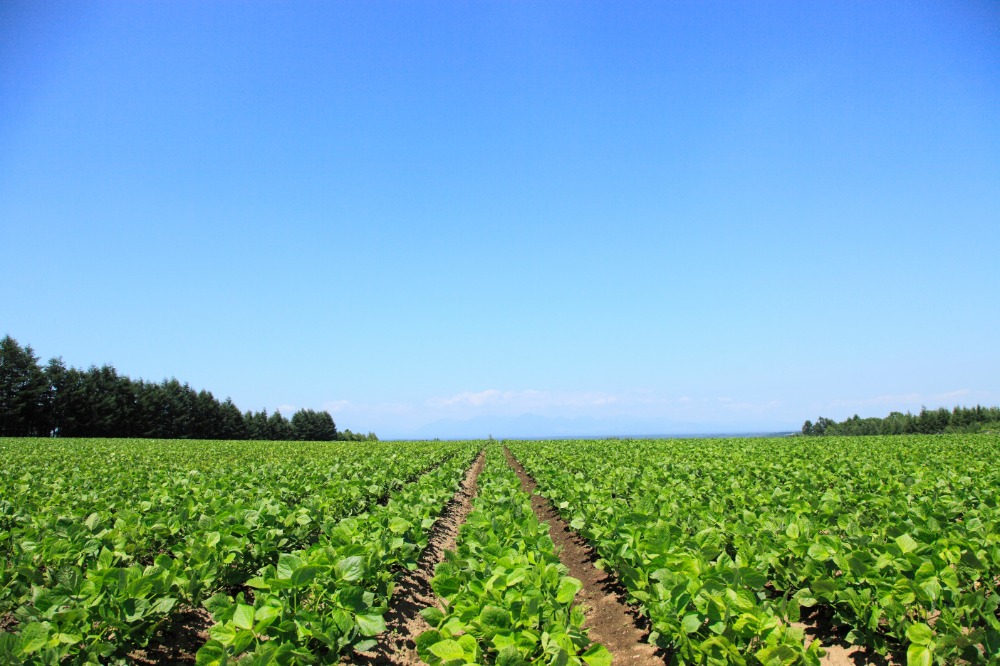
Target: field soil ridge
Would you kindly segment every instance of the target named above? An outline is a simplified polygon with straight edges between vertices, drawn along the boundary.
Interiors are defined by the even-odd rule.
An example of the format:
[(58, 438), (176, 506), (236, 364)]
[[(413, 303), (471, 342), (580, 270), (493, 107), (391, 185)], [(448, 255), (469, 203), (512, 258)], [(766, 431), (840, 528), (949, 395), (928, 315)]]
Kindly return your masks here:
[(472, 509), (472, 501), (478, 493), (478, 479), (485, 464), (485, 451), (481, 451), (467, 472), (459, 489), (454, 496), (446, 505), (431, 529), (428, 545), (422, 553), (415, 570), (404, 572), (396, 582), (395, 589), (385, 618), (387, 630), (379, 636), (379, 644), (369, 652), (349, 654), (344, 660), (350, 663), (383, 666), (415, 666), (423, 663), (416, 652), (415, 639), (423, 632), (431, 628), (419, 613), (424, 608), (438, 604), (439, 600), (431, 588), (430, 581), (434, 577), (436, 565), (443, 561), (446, 550), (455, 550), (459, 529)]
[(548, 524), (560, 560), (569, 570), (569, 574), (584, 584), (576, 598), (584, 609), (587, 619), (584, 625), (591, 640), (604, 645), (612, 655), (615, 666), (663, 666), (665, 660), (662, 652), (646, 641), (650, 631), (642, 626), (647, 621), (637, 610), (624, 602), (624, 588), (611, 571), (603, 571), (594, 566), (597, 556), (590, 546), (560, 515), (551, 502), (536, 492), (537, 484), (512, 454), (505, 449), (508, 463), (518, 475), (523, 490), (530, 495), (532, 507), (539, 520)]
[(196, 664), (196, 652), (209, 640), (208, 630), (213, 624), (212, 618), (209, 612), (203, 608), (184, 608), (169, 616), (148, 646), (144, 648), (136, 648), (128, 656), (133, 663), (143, 666), (163, 666), (183, 664)]

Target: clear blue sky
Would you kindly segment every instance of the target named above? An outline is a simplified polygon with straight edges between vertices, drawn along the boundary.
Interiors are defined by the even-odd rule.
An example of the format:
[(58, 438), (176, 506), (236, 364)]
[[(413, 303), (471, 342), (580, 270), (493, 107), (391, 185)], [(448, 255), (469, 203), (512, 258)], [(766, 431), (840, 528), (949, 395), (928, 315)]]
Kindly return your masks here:
[(339, 426), (391, 436), (434, 433), (441, 420), (469, 420), (466, 435), (500, 434), (509, 418), (535, 414), (537, 435), (553, 434), (575, 418), (578, 429), (662, 431), (798, 428), (804, 420), (1000, 400), (1000, 2), (480, 2), (250, 3), (239, 2), (1, 3), (0, 8), (0, 241), (3, 256), (0, 331), (75, 366), (109, 363), (134, 379), (176, 377), (247, 409), (330, 409)]

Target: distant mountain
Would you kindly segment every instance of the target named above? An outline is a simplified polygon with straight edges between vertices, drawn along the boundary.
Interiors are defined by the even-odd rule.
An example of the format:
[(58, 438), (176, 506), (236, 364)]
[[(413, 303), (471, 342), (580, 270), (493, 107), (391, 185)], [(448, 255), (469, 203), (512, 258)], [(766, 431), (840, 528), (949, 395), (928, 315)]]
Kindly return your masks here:
[(787, 433), (787, 424), (766, 423), (760, 424), (747, 423), (711, 424), (669, 421), (662, 419), (638, 418), (625, 416), (604, 418), (586, 417), (548, 417), (535, 414), (524, 414), (512, 417), (485, 415), (466, 420), (450, 419), (439, 420), (408, 431), (386, 433), (382, 438), (395, 439), (484, 439), (492, 435), (495, 439), (510, 438), (524, 438), (662, 436), (699, 436), (729, 434)]

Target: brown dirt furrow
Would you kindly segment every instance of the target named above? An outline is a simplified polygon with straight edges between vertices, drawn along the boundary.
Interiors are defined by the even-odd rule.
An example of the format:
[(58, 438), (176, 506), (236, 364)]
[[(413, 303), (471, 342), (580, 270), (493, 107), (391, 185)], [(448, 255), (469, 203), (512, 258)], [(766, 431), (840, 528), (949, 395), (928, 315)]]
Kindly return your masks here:
[(369, 652), (351, 654), (345, 659), (350, 663), (374, 666), (414, 666), (422, 663), (416, 652), (415, 639), (420, 633), (431, 628), (419, 614), (422, 609), (437, 604), (438, 600), (430, 585), (436, 565), (442, 561), (446, 550), (455, 550), (459, 530), (472, 508), (472, 501), (478, 490), (477, 482), (485, 461), (485, 452), (481, 452), (467, 473), (460, 488), (447, 504), (431, 529), (429, 543), (418, 562), (418, 568), (411, 572), (407, 572), (397, 581), (388, 612), (385, 617), (388, 631), (379, 636), (379, 644)]
[[(864, 648), (846, 643), (837, 643), (831, 644), (823, 640), (822, 645), (826, 653), (820, 660), (821, 666), (892, 666), (898, 662), (890, 660)], [(805, 643), (809, 644), (810, 640), (816, 638), (807, 629), (806, 633), (807, 639)]]
[(209, 640), (208, 630), (214, 623), (208, 611), (202, 608), (186, 608), (170, 616), (167, 622), (161, 626), (147, 647), (134, 650), (128, 656), (132, 663), (148, 666), (161, 666), (183, 664), (194, 664), (196, 652)]
[(585, 625), (592, 640), (605, 646), (612, 654), (614, 666), (664, 666), (664, 655), (646, 641), (649, 631), (642, 626), (646, 621), (637, 611), (624, 602), (623, 586), (611, 572), (602, 571), (594, 566), (597, 556), (589, 544), (564, 521), (549, 501), (535, 492), (537, 485), (509, 451), (505, 451), (509, 463), (519, 476), (524, 491), (531, 495), (532, 506), (539, 520), (549, 524), (551, 537), (556, 545), (560, 561), (568, 568), (571, 576), (580, 580), (584, 586), (576, 598), (584, 609), (587, 619)]
[(804, 630), (807, 644), (816, 639), (820, 640), (826, 654), (821, 659), (822, 666), (897, 666), (905, 662), (905, 655), (891, 654), (885, 658), (869, 647), (852, 644), (845, 639), (850, 629), (844, 626), (839, 626), (833, 623), (832, 612), (829, 608), (815, 608), (803, 609), (802, 621), (791, 624)]

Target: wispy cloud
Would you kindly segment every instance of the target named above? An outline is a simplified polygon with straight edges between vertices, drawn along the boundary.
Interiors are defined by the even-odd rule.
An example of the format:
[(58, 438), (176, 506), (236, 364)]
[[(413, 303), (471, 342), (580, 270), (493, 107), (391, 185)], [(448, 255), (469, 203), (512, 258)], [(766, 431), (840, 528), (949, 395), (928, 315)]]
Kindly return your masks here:
[(735, 401), (728, 398), (724, 404), (724, 409), (728, 411), (747, 414), (764, 414), (779, 409), (783, 403), (779, 400), (771, 400), (762, 402), (742, 401)]
[(749, 401), (725, 397), (695, 399), (689, 396), (665, 396), (649, 390), (637, 390), (618, 393), (595, 391), (554, 391), (530, 389), (518, 390), (487, 389), (479, 391), (465, 391), (450, 396), (429, 398), (426, 402), (427, 408), (444, 412), (476, 414), (523, 414), (591, 416), (614, 415), (632, 415), (648, 417), (690, 417), (694, 414), (731, 413), (745, 415), (770, 413), (781, 407), (783, 403), (779, 400)]
[(559, 421), (581, 419), (614, 425), (608, 427), (620, 428), (630, 423), (669, 431), (674, 423), (686, 428), (703, 424), (707, 427), (752, 429), (754, 423), (766, 423), (769, 429), (780, 423), (794, 423), (799, 414), (790, 417), (783, 413), (789, 406), (780, 400), (747, 400), (745, 396), (679, 395), (648, 389), (636, 389), (617, 392), (486, 388), (397, 402), (367, 402), (342, 399), (328, 401), (322, 406), (333, 414), (339, 426), (389, 433), (397, 437), (437, 422), (448, 423), (487, 419), (515, 419), (528, 416)]
[(414, 411), (414, 406), (408, 403), (394, 402), (375, 403), (355, 402), (348, 400), (334, 400), (323, 403), (322, 408), (328, 411), (332, 414), (349, 414), (353, 413), (368, 414), (407, 414)]
[[(404, 400), (373, 402), (345, 399), (330, 400), (321, 406), (332, 413), (339, 427), (404, 436), (430, 424), (489, 419), (507, 420), (530, 416), (553, 420), (581, 419), (616, 425), (641, 423), (645, 427), (659, 427), (666, 433), (675, 424), (717, 428), (713, 432), (743, 430), (793, 428), (804, 419), (824, 416), (842, 419), (853, 413), (882, 416), (891, 411), (918, 410), (922, 404), (931, 407), (976, 403), (993, 404), (999, 399), (997, 395), (969, 389), (920, 393), (882, 394), (856, 400), (832, 400), (804, 406), (779, 395), (750, 396), (739, 393), (671, 393), (653, 389), (636, 389), (620, 391), (575, 391), (528, 388), (516, 389), (484, 388), (428, 397), (414, 396)], [(279, 408), (287, 415), (296, 409), (288, 404)]]
[(509, 390), (487, 389), (480, 391), (466, 391), (445, 397), (434, 397), (425, 401), (428, 407), (439, 408), (471, 407), (475, 408), (496, 407), (526, 409), (542, 409), (560, 407), (595, 407), (624, 403), (622, 396), (600, 392), (563, 392), (528, 389), (522, 390)]

